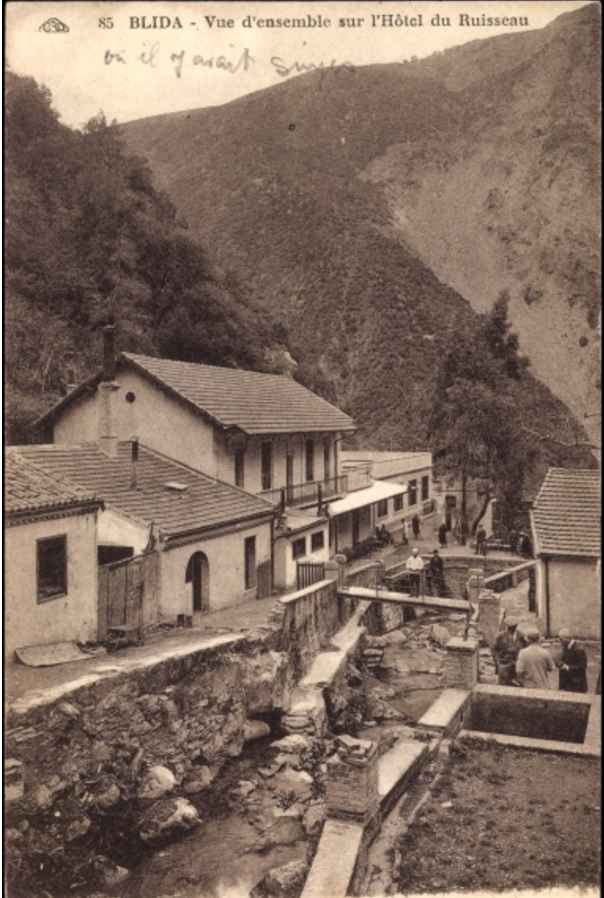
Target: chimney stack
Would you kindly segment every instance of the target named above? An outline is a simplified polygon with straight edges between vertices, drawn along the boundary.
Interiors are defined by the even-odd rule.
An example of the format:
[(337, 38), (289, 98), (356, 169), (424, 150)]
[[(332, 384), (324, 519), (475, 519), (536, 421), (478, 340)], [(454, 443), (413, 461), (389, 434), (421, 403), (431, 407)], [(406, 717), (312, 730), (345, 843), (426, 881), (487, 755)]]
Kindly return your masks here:
[(115, 329), (113, 325), (106, 325), (103, 329), (103, 381), (112, 383), (115, 379), (116, 368), (115, 349)]
[(131, 482), (130, 487), (133, 491), (137, 489), (137, 467), (139, 446), (138, 437), (134, 436), (131, 441), (131, 461), (132, 465), (131, 474)]
[(98, 387), (99, 407), (98, 405), (99, 419), (98, 431), (99, 437), (99, 447), (110, 457), (114, 459), (117, 455), (117, 437), (113, 432), (113, 394), (119, 387), (115, 382), (116, 366), (114, 336), (114, 325), (106, 325), (103, 330), (103, 367), (102, 380)]

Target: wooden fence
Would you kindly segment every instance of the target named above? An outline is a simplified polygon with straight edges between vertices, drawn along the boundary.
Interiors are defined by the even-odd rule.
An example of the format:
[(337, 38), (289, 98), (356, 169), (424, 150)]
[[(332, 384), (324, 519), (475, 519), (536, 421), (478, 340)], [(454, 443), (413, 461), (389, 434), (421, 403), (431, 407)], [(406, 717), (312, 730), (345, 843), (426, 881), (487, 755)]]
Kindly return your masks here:
[(159, 572), (159, 556), (156, 551), (98, 567), (98, 640), (102, 643), (107, 637), (108, 629), (113, 626), (128, 625), (145, 627), (155, 622), (158, 618), (160, 585)]
[(271, 563), (270, 559), (267, 561), (262, 563), (257, 566), (257, 598), (262, 599), (271, 595), (272, 591), (272, 574)]
[(324, 579), (325, 579), (325, 563), (299, 562), (296, 567), (296, 574), (297, 590), (304, 589)]

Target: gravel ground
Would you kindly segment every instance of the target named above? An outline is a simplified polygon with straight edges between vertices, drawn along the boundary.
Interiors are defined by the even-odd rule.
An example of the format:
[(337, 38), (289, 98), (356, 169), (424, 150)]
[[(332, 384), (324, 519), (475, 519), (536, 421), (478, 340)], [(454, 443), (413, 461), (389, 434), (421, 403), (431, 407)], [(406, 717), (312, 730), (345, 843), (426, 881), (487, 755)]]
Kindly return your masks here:
[(440, 892), (458, 889), (501, 890), (519, 888), (531, 889), (558, 886), (594, 886), (600, 879), (600, 763), (594, 759), (558, 756), (496, 746), (465, 746), (454, 750), (449, 767), (435, 788), (434, 796), (399, 844), (402, 859), (398, 872), (398, 889), (403, 892)]

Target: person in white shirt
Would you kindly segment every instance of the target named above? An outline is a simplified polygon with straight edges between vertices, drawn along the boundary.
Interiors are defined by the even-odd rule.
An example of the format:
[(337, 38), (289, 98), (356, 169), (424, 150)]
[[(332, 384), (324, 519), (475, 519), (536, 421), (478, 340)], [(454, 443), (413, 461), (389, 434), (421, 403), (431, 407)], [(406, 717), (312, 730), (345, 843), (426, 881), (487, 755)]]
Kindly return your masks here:
[(409, 575), (411, 589), (411, 593), (417, 597), (421, 596), (422, 590), (422, 578), (424, 567), (424, 562), (419, 553), (418, 548), (413, 548), (411, 556), (406, 560), (406, 569)]

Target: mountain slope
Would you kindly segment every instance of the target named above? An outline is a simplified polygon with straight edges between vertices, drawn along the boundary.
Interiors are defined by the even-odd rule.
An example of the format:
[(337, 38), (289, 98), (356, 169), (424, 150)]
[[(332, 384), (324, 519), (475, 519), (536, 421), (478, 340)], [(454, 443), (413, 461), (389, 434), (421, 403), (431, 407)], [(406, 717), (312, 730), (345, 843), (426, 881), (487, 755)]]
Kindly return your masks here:
[[(472, 315), (461, 294), (479, 311), (490, 306), (502, 288), (511, 294), (511, 317), (536, 374), (581, 417), (595, 408), (599, 339), (597, 333), (597, 155), (598, 13), (594, 6), (561, 17), (545, 29), (474, 42), (422, 61), (302, 76), (222, 106), (131, 122), (122, 129), (129, 146), (147, 156), (155, 173), (215, 262), (234, 272), (256, 299), (288, 323), (294, 355), (310, 370), (334, 381), (337, 400), (363, 421), (378, 425), (377, 440), (422, 440), (422, 404), (428, 401), (431, 364), (439, 355), (438, 342), (424, 339), (455, 325), (468, 327)], [(381, 410), (396, 406), (401, 422), (394, 435)]]
[(32, 437), (31, 423), (65, 392), (67, 385), (81, 380), (99, 365), (98, 329), (105, 323), (117, 319), (120, 347), (146, 353), (233, 366), (269, 368), (278, 363), (286, 331), (268, 320), (267, 313), (249, 301), (232, 278), (216, 276), (202, 248), (188, 237), (167, 197), (156, 192), (145, 159), (127, 156), (116, 132), (101, 119), (93, 120), (81, 133), (60, 124), (48, 91), (30, 79), (8, 74), (6, 82), (7, 118), (7, 237), (5, 246), (7, 334), (6, 352), (8, 441), (26, 441)]

